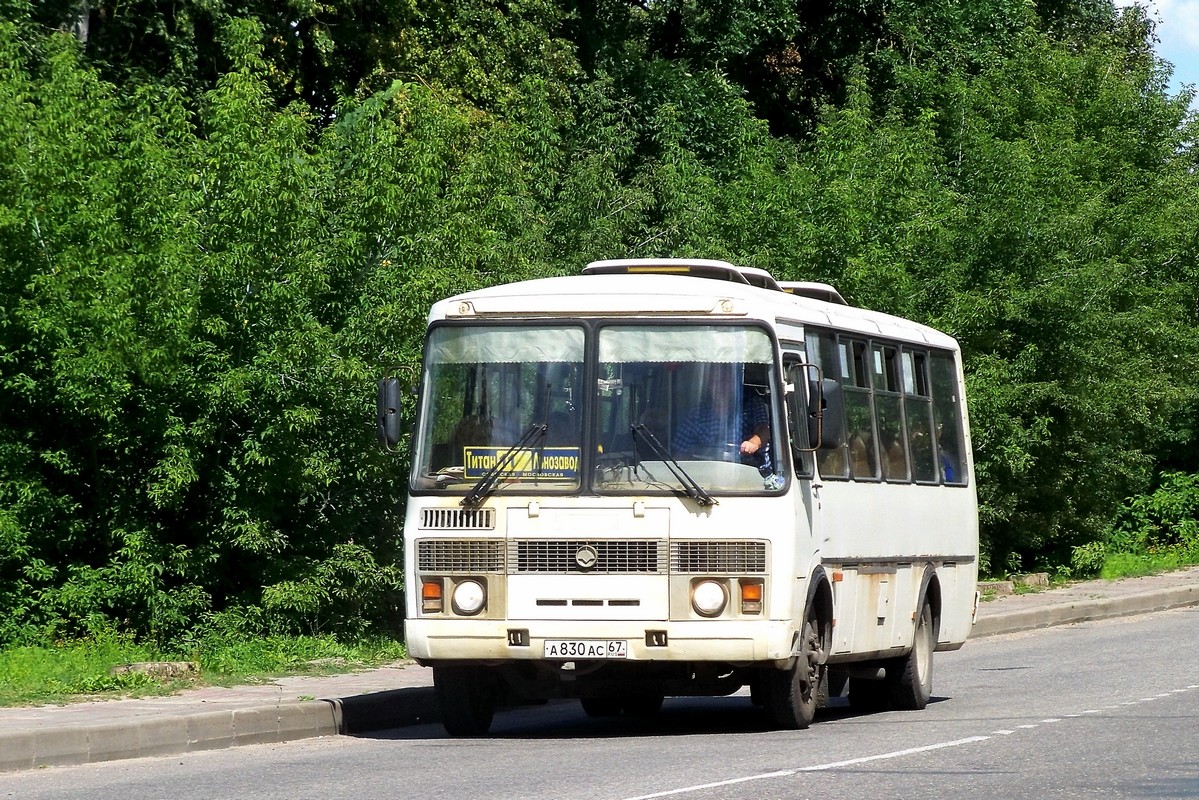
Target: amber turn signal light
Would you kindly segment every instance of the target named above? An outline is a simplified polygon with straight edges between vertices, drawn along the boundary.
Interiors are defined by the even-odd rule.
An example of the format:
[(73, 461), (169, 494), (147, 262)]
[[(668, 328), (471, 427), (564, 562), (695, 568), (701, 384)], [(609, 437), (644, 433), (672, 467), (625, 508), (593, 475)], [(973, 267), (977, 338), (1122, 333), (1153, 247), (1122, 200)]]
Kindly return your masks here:
[(444, 610), (443, 585), (441, 579), (426, 579), (422, 581), (422, 613), (440, 613)]
[(741, 597), (741, 614), (761, 614), (763, 609), (763, 582), (755, 579), (742, 579), (740, 583)]

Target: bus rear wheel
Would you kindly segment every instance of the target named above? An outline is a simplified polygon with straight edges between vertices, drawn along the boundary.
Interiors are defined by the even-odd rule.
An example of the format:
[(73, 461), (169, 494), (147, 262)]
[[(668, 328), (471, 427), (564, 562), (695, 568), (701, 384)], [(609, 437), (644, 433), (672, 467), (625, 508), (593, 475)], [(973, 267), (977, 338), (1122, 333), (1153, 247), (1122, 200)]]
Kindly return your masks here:
[(897, 660), (887, 667), (888, 682), (891, 687), (891, 703), (894, 708), (902, 710), (923, 710), (931, 697), (933, 674), (933, 653), (935, 649), (936, 628), (930, 603), (924, 602), (917, 620), (912, 648), (908, 655)]
[(433, 668), (435, 694), (441, 711), (443, 725), (448, 733), (454, 736), (481, 736), (489, 731), (497, 703), (497, 688), (493, 677), (485, 669), (467, 666), (447, 666)]
[(799, 730), (808, 728), (814, 719), (816, 710), (820, 703), (822, 691), (826, 691), (827, 672), (824, 633), (825, 627), (820, 623), (815, 610), (811, 609), (807, 614), (800, 636), (800, 646), (792, 668), (782, 671), (772, 670), (763, 675), (763, 685), (767, 710), (776, 724), (783, 729)]

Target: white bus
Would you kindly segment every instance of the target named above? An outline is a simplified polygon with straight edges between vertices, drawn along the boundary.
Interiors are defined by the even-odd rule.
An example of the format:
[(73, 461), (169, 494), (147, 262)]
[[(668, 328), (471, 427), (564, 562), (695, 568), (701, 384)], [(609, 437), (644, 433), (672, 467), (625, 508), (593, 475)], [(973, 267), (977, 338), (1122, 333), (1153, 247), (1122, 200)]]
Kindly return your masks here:
[[(914, 322), (849, 306), (826, 284), (780, 284), (764, 271), (710, 260), (634, 259), (591, 263), (581, 275), (514, 283), (462, 294), (437, 303), (430, 312), (414, 434), (404, 537), (407, 584), (406, 637), (410, 656), (432, 669), (445, 727), (453, 735), (484, 735), (501, 701), (578, 697), (589, 716), (653, 715), (667, 696), (748, 694), (782, 728), (806, 728), (820, 705), (845, 692), (855, 709), (922, 709), (931, 695), (934, 650), (957, 650), (969, 635), (977, 604), (977, 507), (959, 347), (951, 337)], [(399, 436), (397, 384), (390, 378), (380, 385), (380, 436), (394, 446)]]

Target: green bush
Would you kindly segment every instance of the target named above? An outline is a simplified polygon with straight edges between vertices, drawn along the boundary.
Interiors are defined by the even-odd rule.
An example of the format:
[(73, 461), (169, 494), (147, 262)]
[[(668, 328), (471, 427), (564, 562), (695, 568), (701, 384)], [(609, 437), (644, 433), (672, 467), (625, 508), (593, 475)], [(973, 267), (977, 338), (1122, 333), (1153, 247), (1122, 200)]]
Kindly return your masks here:
[(1078, 573), (1114, 577), (1149, 574), (1153, 572), (1199, 563), (1199, 473), (1166, 472), (1162, 475), (1155, 491), (1128, 500), (1104, 539), (1074, 548), (1071, 562)]

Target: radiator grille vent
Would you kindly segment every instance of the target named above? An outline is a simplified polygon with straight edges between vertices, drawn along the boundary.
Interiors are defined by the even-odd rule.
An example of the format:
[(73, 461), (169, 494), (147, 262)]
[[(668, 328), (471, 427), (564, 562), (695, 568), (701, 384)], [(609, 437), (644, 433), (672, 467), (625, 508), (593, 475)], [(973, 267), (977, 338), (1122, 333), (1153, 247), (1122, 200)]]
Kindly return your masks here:
[(419, 571), (434, 572), (469, 572), (474, 573), (487, 572), (494, 573), (503, 572), (505, 568), (503, 542), (499, 540), (422, 540), (417, 542), (417, 567)]
[(513, 574), (556, 574), (579, 573), (612, 574), (665, 574), (669, 572), (684, 574), (764, 574), (767, 570), (767, 550), (765, 541), (676, 541), (668, 543), (664, 540), (511, 540), (424, 539), (417, 542), (417, 568), (422, 571), (441, 572), (509, 572)]
[[(653, 540), (516, 540), (509, 543), (509, 562), (514, 573), (563, 573), (580, 572), (606, 574), (665, 574), (667, 564), (667, 546), (665, 541)], [(593, 558), (595, 566), (584, 566), (590, 564)]]
[(766, 542), (748, 541), (676, 541), (671, 543), (670, 567), (673, 573), (766, 573)]
[(425, 529), (452, 530), (492, 530), (495, 526), (495, 510), (491, 508), (422, 508), (420, 528)]

